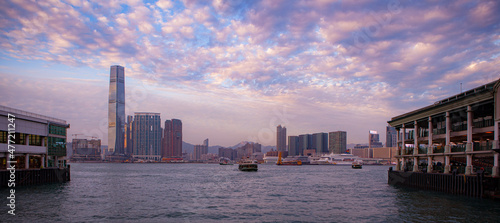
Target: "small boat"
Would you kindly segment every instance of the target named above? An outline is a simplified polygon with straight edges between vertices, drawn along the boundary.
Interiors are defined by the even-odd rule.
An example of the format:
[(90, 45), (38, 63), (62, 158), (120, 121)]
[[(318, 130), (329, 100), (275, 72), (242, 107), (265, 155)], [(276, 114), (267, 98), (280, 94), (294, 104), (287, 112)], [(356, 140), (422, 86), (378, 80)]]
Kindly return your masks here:
[(258, 166), (257, 162), (242, 162), (241, 164), (240, 162), (238, 169), (241, 171), (258, 171)]
[(225, 158), (221, 158), (219, 164), (222, 165), (233, 165), (233, 163), (231, 163), (229, 159)]
[(352, 168), (355, 169), (362, 169), (362, 163), (358, 162), (353, 162), (352, 164)]

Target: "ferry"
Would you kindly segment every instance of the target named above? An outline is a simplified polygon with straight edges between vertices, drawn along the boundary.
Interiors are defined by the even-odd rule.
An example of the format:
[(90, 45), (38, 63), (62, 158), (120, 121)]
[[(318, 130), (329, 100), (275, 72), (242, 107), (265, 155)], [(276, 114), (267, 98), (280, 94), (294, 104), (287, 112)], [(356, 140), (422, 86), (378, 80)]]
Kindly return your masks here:
[(352, 168), (355, 169), (362, 169), (362, 164), (363, 163), (356, 161), (352, 163)]
[(355, 162), (361, 162), (362, 160), (357, 156), (355, 156), (351, 154), (332, 154), (334, 153), (322, 156), (320, 159), (311, 162), (311, 164), (322, 165), (352, 165), (354, 161)]
[(229, 159), (222, 157), (220, 160), (219, 164), (222, 165), (233, 165)]
[(238, 169), (241, 171), (258, 171), (258, 163), (255, 161), (245, 161), (240, 163)]

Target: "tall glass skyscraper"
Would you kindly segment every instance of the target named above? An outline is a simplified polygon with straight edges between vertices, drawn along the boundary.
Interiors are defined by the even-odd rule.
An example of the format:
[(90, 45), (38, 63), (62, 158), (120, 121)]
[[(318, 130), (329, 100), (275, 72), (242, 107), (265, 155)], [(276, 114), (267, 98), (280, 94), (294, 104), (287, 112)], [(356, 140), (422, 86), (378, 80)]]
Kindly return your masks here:
[(277, 151), (287, 151), (286, 142), (287, 135), (286, 132), (286, 127), (281, 127), (283, 126), (279, 125), (277, 127), (277, 141), (276, 148), (277, 146)]
[(110, 84), (109, 91), (108, 114), (108, 152), (115, 154), (124, 154), (124, 143), (125, 115), (125, 86), (124, 67), (117, 65), (113, 65), (110, 69)]
[(347, 147), (346, 139), (347, 133), (344, 131), (337, 131), (335, 132), (330, 132), (329, 135), (329, 151), (330, 153), (339, 154), (346, 153), (347, 149), (346, 147)]

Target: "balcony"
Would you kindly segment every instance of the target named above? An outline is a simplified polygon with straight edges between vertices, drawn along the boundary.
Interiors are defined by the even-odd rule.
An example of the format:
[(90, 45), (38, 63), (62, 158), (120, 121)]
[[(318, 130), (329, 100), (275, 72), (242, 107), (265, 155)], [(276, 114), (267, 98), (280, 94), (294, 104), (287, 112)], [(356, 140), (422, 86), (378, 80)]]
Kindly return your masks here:
[(467, 121), (465, 121), (461, 122), (453, 123), (452, 126), (451, 130), (455, 132), (462, 131), (466, 131), (467, 129)]
[(444, 134), (446, 133), (446, 129), (444, 128), (440, 128), (442, 129), (433, 129), (433, 135), (437, 135)]
[(473, 145), (473, 151), (485, 151), (492, 150), (493, 148), (493, 141), (484, 141), (480, 142), (474, 142)]
[(488, 116), (484, 117), (480, 117), (473, 120), (473, 127), (478, 128), (489, 127), (494, 125), (494, 123), (492, 117), (493, 116)]
[(466, 144), (459, 144), (455, 145), (451, 145), (451, 152), (465, 152), (466, 148)]

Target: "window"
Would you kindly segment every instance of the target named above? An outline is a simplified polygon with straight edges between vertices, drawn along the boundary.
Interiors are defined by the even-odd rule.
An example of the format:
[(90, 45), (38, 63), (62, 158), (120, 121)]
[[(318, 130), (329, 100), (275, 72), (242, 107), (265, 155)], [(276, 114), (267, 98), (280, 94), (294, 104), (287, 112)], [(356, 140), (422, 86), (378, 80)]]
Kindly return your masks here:
[(7, 143), (7, 141), (8, 133), (5, 131), (0, 131), (0, 143)]
[(38, 135), (30, 135), (29, 138), (29, 145), (36, 146), (42, 146), (42, 137)]
[(58, 126), (50, 125), (49, 128), (49, 134), (53, 134), (57, 135), (66, 136), (66, 129), (67, 128)]

